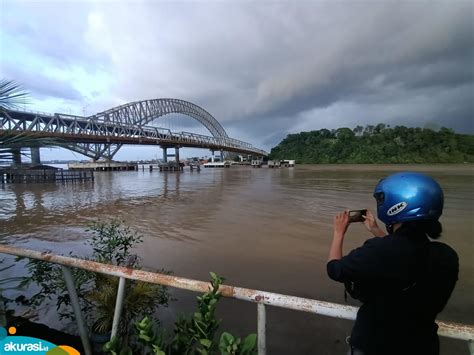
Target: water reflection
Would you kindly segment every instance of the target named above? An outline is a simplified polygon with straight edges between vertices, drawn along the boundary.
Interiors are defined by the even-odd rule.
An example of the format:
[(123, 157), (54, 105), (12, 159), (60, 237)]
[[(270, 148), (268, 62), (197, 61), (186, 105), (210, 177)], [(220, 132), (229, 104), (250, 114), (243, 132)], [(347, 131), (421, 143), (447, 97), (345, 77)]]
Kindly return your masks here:
[[(24, 239), (34, 233), (39, 238), (46, 237), (47, 233), (63, 227), (80, 228), (97, 219), (119, 218), (152, 235), (157, 234), (160, 238), (194, 239), (188, 231), (198, 228), (205, 222), (211, 222), (215, 211), (219, 209), (224, 184), (222, 171), (213, 171), (203, 175), (197, 174), (145, 172), (97, 172), (95, 181), (78, 184), (57, 184), (5, 185), (0, 192), (0, 238), (12, 240)], [(238, 189), (239, 180), (231, 180), (234, 187)]]

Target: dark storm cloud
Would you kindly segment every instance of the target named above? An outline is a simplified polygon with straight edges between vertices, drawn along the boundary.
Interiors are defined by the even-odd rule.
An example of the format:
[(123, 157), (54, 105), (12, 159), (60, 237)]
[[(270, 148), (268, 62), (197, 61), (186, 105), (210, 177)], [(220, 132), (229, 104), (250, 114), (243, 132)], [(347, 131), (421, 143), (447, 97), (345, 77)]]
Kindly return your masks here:
[[(399, 88), (399, 97), (403, 97), (407, 91), (414, 89), (419, 96), (420, 90), (427, 89), (427, 95), (432, 87), (454, 89), (467, 84), (472, 84), (474, 75), (473, 64), (474, 60), (473, 49), (472, 13), (459, 11), (451, 14), (451, 20), (438, 23), (438, 14), (430, 14), (429, 10), (424, 16), (433, 16), (433, 20), (421, 25), (416, 13), (407, 13), (413, 22), (412, 29), (401, 35), (393, 32), (398, 25), (398, 19), (386, 17), (384, 24), (378, 23), (378, 27), (373, 27), (374, 33), (352, 33), (350, 42), (358, 44), (350, 48), (341, 50), (335, 63), (326, 63), (322, 71), (308, 65), (307, 74), (312, 79), (286, 98), (278, 100), (267, 109), (267, 113), (290, 116), (309, 109), (326, 107), (345, 101), (355, 101), (363, 103), (366, 96), (373, 102), (385, 103), (384, 92), (393, 92), (393, 88)], [(322, 84), (317, 77), (325, 68), (330, 74), (329, 79)], [(422, 41), (417, 37), (418, 31), (426, 34), (433, 33)], [(370, 14), (360, 13), (356, 15), (369, 18)], [(442, 107), (447, 103), (433, 102), (433, 104)], [(295, 67), (294, 72), (297, 78), (300, 68)], [(467, 101), (463, 103), (468, 109), (471, 103)], [(291, 77), (286, 84), (291, 83)]]
[[(187, 16), (185, 22), (176, 22), (176, 13), (170, 17), (154, 43), (151, 38), (157, 34), (150, 30), (141, 40), (156, 53), (156, 60), (122, 56), (121, 65), (148, 68), (155, 62), (157, 75), (143, 71), (133, 72), (133, 81), (119, 89), (123, 98), (143, 92), (161, 95), (168, 92), (203, 106), (226, 126), (243, 130), (250, 126), (264, 127), (268, 130), (278, 130), (268, 136), (279, 136), (281, 132), (291, 132), (296, 126), (318, 129), (336, 121), (352, 125), (372, 123), (370, 119), (365, 120), (360, 117), (378, 116), (373, 110), (380, 109), (379, 118), (388, 122), (401, 121), (422, 125), (429, 120), (443, 120), (462, 130), (470, 130), (467, 117), (473, 114), (471, 100), (456, 103), (463, 114), (445, 119), (444, 108), (454, 105), (454, 98), (472, 89), (473, 75), (473, 52), (472, 3), (466, 2), (356, 2), (338, 3), (306, 3), (222, 4), (191, 5), (180, 8)], [(324, 112), (327, 108), (335, 109), (348, 103), (355, 104), (353, 113), (347, 111), (348, 118), (343, 120)], [(306, 114), (306, 124), (302, 124), (301, 117), (304, 112), (320, 109), (311, 121)], [(149, 5), (148, 12), (159, 15), (171, 10)], [(385, 106), (399, 106), (398, 111), (388, 115)], [(431, 107), (413, 105), (413, 99)], [(140, 28), (149, 29), (145, 20)], [(146, 46), (138, 40), (137, 47)], [(281, 124), (275, 125), (276, 116)]]
[[(20, 39), (37, 53), (61, 65), (79, 64), (84, 67), (100, 67), (112, 74), (113, 80), (110, 90), (97, 96), (104, 102), (117, 104), (150, 98), (173, 97), (190, 101), (206, 109), (237, 139), (247, 139), (255, 145), (268, 149), (287, 134), (304, 130), (371, 124), (382, 122), (391, 124), (449, 126), (459, 131), (473, 133), (474, 52), (473, 3), (469, 1), (404, 2), (380, 1), (230, 2), (163, 2), (145, 1), (133, 3), (75, 3), (57, 11), (26, 5), (29, 21), (12, 20)], [(55, 24), (48, 11), (60, 20)], [(183, 127), (193, 128), (191, 123), (183, 123)]]

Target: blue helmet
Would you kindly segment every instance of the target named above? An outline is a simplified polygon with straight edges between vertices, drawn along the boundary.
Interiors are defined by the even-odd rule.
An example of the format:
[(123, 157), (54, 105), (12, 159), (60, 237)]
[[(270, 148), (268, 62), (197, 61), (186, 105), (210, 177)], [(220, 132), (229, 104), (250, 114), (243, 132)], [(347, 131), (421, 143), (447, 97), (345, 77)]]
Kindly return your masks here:
[(377, 202), (377, 217), (387, 225), (391, 225), (402, 222), (431, 219), (436, 220), (441, 216), (443, 208), (444, 200), (443, 192), (439, 184), (432, 178), (424, 174), (413, 172), (401, 172), (389, 176), (381, 180), (375, 188), (374, 195)]

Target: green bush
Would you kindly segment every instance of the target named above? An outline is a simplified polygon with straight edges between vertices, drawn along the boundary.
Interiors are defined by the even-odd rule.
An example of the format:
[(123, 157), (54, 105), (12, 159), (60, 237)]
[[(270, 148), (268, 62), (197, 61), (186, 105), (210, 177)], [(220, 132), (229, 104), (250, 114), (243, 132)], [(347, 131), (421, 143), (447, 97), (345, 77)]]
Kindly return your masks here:
[[(82, 311), (90, 328), (95, 332), (101, 334), (107, 334), (111, 330), (116, 300), (119, 278), (92, 272), (76, 268), (71, 269)], [(118, 220), (114, 220), (107, 222), (95, 222), (86, 230), (93, 235), (87, 242), (92, 248), (92, 255), (89, 260), (137, 269), (141, 268), (138, 257), (132, 253), (133, 248), (143, 240), (142, 236), (133, 231)], [(56, 301), (56, 307), (61, 319), (74, 319), (74, 314), (70, 303), (70, 299), (60, 265), (54, 264), (39, 260), (30, 260), (27, 265), (29, 276), (24, 278), (22, 285), (36, 284), (40, 290), (27, 301), (35, 309), (49, 301)], [(125, 290), (124, 305), (119, 330), (120, 334), (127, 334), (129, 325), (135, 320), (145, 314), (152, 315), (160, 305), (167, 306), (170, 298), (166, 287), (134, 280), (127, 280)], [(70, 257), (76, 257), (71, 252)], [(163, 270), (159, 271), (169, 273)]]
[(124, 355), (143, 354), (166, 355), (198, 354), (205, 355), (213, 354), (230, 355), (256, 355), (257, 338), (255, 334), (248, 335), (243, 341), (227, 332), (223, 332), (216, 342), (216, 334), (219, 327), (220, 321), (215, 318), (215, 310), (220, 297), (219, 288), (224, 280), (211, 271), (211, 289), (203, 295), (197, 297), (197, 309), (193, 315), (180, 317), (175, 323), (174, 336), (166, 339), (164, 330), (158, 328), (159, 322), (154, 322), (146, 315), (141, 321), (135, 323), (135, 334), (138, 345), (133, 343), (130, 345), (127, 339), (114, 338), (104, 346), (103, 350), (107, 353), (113, 355)]

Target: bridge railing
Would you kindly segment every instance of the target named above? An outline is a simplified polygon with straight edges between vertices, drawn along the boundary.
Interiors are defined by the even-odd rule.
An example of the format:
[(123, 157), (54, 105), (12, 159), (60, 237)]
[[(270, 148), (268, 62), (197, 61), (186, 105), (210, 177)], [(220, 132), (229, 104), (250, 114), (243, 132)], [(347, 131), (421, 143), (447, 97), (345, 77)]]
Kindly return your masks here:
[(19, 110), (16, 109), (12, 110), (8, 110), (12, 112), (22, 113), (26, 113), (38, 115), (47, 116), (53, 116), (53, 114), (41, 111), (29, 110), (25, 109)]
[[(89, 136), (100, 136), (140, 138), (148, 138), (164, 140), (178, 145), (184, 142), (191, 144), (198, 144), (219, 146), (223, 151), (227, 148), (240, 149), (262, 155), (267, 155), (267, 153), (254, 147), (250, 144), (239, 140), (228, 137), (214, 137), (188, 132), (173, 132), (169, 129), (151, 126), (129, 126), (122, 123), (114, 123), (110, 121), (106, 121), (98, 120), (95, 116), (85, 117), (65, 114), (43, 115), (34, 113), (35, 117), (28, 121), (12, 117), (8, 114), (2, 119), (0, 129), (4, 129), (24, 131), (44, 132), (70, 134), (85, 134)], [(25, 113), (22, 111), (12, 111), (10, 112)]]
[[(117, 334), (123, 304), (126, 279), (136, 280), (203, 293), (209, 291), (211, 285), (207, 282), (159, 273), (140, 270), (58, 255), (10, 246), (0, 244), (0, 253), (40, 260), (61, 265), (73, 309), (83, 345), (86, 355), (92, 354), (85, 323), (81, 311), (75, 286), (75, 282), (70, 271), (71, 267), (112, 276), (119, 277), (115, 309), (111, 334), (111, 338)], [(307, 312), (330, 317), (355, 320), (358, 308), (356, 307), (299, 297), (269, 292), (226, 285), (221, 285), (219, 290), (222, 296), (249, 302), (257, 303), (257, 317), (258, 355), (266, 355), (266, 306), (280, 307), (292, 310)], [(438, 334), (446, 337), (464, 340), (468, 342), (470, 354), (474, 355), (474, 325), (462, 324), (450, 322), (438, 321)]]

